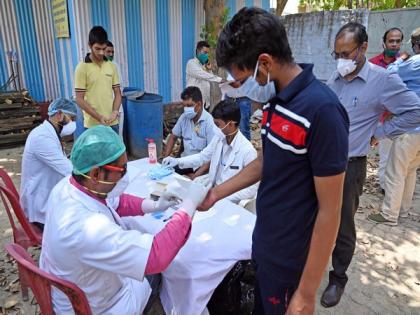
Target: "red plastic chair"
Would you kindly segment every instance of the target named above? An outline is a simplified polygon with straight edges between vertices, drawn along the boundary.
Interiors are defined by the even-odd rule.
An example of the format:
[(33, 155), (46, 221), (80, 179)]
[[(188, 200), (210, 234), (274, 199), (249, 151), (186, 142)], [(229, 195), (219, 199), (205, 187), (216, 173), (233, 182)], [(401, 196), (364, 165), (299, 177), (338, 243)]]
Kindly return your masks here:
[[(13, 232), (14, 242), (20, 245), (26, 249), (32, 246), (40, 246), (42, 243), (42, 231), (36, 226), (28, 221), (23, 210), (20, 205), (18, 197), (11, 189), (7, 187), (0, 183), (0, 196), (7, 213)], [(20, 225), (15, 224), (15, 221), (11, 209), (12, 208), (15, 215)]]
[(68, 296), (76, 315), (91, 315), (92, 313), (87, 299), (83, 291), (73, 283), (63, 280), (44, 271), (38, 268), (36, 264), (26, 250), (17, 244), (9, 244), (5, 246), (7, 252), (17, 261), (19, 270), (20, 280), (24, 279), (29, 285), (39, 305), (43, 315), (54, 315), (51, 296), (51, 285), (59, 289)]
[[(25, 249), (32, 246), (36, 246), (41, 245), (42, 241), (42, 231), (39, 230), (39, 228), (29, 222), (26, 217), (15, 194), (12, 191), (12, 190), (6, 187), (2, 184), (0, 184), (0, 197), (6, 210), (13, 232), (14, 243), (18, 244)], [(25, 302), (29, 299), (28, 293), (28, 284), (23, 277), (20, 282), (21, 288), (22, 298)], [(13, 210), (20, 225), (15, 224), (14, 217), (10, 208), (10, 205)]]
[(19, 200), (19, 194), (12, 180), (5, 170), (1, 168), (0, 169), (0, 177), (3, 181), (6, 187), (10, 189), (15, 195), (18, 200)]

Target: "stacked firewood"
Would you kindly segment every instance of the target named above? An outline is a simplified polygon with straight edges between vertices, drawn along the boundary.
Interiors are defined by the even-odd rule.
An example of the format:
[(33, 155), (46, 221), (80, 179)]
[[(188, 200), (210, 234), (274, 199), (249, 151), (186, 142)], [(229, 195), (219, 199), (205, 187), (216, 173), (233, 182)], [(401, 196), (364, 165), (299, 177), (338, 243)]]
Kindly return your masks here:
[(0, 92), (0, 148), (13, 147), (25, 143), (27, 137), (30, 131), (41, 123), (41, 118), (39, 108), (32, 100), (27, 90), (21, 90), (23, 91), (4, 92)]

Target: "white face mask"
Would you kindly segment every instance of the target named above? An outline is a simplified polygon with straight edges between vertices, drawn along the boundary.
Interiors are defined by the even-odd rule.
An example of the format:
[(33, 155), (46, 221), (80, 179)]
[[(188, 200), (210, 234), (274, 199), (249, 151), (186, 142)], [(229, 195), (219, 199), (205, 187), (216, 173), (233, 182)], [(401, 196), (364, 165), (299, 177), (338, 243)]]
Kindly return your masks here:
[(73, 134), (76, 129), (76, 123), (74, 121), (70, 121), (70, 122), (63, 126), (63, 127), (60, 133), (61, 136), (67, 136)]
[(194, 107), (184, 107), (184, 112), (185, 116), (189, 119), (193, 119), (196, 115), (196, 113), (194, 109)]
[(122, 194), (123, 194), (126, 189), (129, 185), (130, 183), (128, 173), (126, 173), (117, 183), (111, 191), (107, 194), (107, 198), (114, 198), (118, 197)]
[(356, 61), (355, 60), (339, 58), (337, 64), (337, 70), (342, 77), (344, 77), (349, 74), (355, 71), (357, 67)]
[(273, 81), (270, 81), (270, 77), (269, 72), (267, 78), (267, 83), (264, 85), (260, 85), (256, 80), (256, 78), (258, 71), (259, 62), (257, 62), (253, 77), (249, 77), (239, 88), (234, 88), (230, 85), (226, 83), (220, 85), (221, 90), (222, 88), (222, 93), (227, 93), (228, 96), (235, 97), (235, 94), (239, 96), (246, 96), (252, 100), (259, 103), (266, 103), (272, 98), (276, 95), (276, 91), (275, 86)]

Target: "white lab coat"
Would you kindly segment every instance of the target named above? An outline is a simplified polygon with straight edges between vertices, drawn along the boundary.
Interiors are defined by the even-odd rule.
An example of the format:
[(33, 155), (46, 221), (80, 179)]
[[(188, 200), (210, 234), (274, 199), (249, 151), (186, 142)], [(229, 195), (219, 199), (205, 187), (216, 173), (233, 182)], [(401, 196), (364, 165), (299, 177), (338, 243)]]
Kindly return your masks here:
[[(141, 314), (148, 300), (151, 290), (147, 280), (143, 280), (146, 265), (153, 240), (153, 235), (142, 233), (136, 230), (130, 230), (130, 223), (135, 217), (127, 217), (121, 218), (114, 210), (111, 204), (118, 205), (118, 198), (106, 206), (78, 189), (69, 182), (69, 177), (66, 177), (55, 186), (46, 205), (47, 211), (40, 261), (40, 268), (61, 278), (73, 282), (85, 292), (93, 314), (118, 314), (136, 315)], [(73, 314), (71, 306), (64, 294), (57, 290), (53, 290), (52, 296), (55, 314)]]
[(27, 138), (23, 154), (22, 163), (22, 172), (20, 194), (20, 201), (24, 211), (30, 222), (34, 222), (45, 223), (45, 204), (52, 189), (62, 178), (72, 173), (72, 164), (63, 151), (59, 138), (54, 128), (50, 122), (44, 121), (41, 125), (32, 130)]
[(214, 74), (210, 71), (207, 71), (197, 58), (193, 58), (188, 61), (186, 67), (186, 85), (187, 87), (191, 86), (195, 86), (199, 88), (202, 94), (203, 101), (206, 105), (206, 108), (209, 108), (211, 105), (210, 90), (211, 86), (210, 82), (214, 82), (219, 83), (222, 81), (222, 78)]
[[(210, 161), (209, 178), (210, 183), (218, 185), (226, 181), (238, 173), (250, 163), (257, 158), (257, 152), (249, 140), (244, 137), (242, 133), (238, 129), (238, 132), (230, 145), (232, 149), (229, 155), (224, 160), (224, 166), (220, 162), (223, 145), (226, 144), (226, 137), (220, 138), (215, 136), (210, 144), (202, 151), (200, 153), (185, 157), (180, 158), (179, 165), (182, 168), (197, 168)], [(242, 199), (255, 199), (258, 188), (258, 182), (256, 184), (241, 190), (227, 197), (227, 199), (235, 203), (239, 203)], [(223, 168), (218, 174), (218, 166)]]

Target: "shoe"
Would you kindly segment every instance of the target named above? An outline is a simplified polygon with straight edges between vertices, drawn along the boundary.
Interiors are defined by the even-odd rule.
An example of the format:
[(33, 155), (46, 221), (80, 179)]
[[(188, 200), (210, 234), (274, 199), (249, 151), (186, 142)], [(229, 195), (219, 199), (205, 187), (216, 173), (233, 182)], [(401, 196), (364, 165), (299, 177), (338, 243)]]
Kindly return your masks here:
[(328, 285), (324, 292), (323, 293), (320, 301), (322, 306), (326, 308), (332, 307), (338, 304), (344, 291), (344, 288), (336, 284), (328, 284)]
[(399, 217), (402, 218), (408, 218), (410, 214), (411, 213), (407, 212), (401, 213), (400, 211)]
[(374, 213), (376, 214), (371, 214), (367, 217), (369, 221), (376, 223), (388, 225), (392, 226), (396, 226), (398, 223), (393, 221), (387, 220), (383, 215), (379, 213)]

